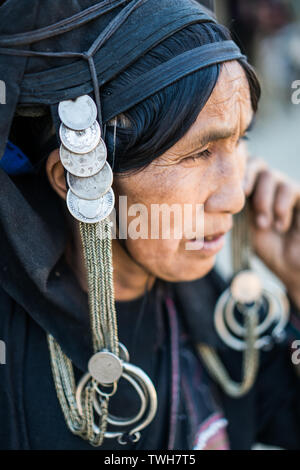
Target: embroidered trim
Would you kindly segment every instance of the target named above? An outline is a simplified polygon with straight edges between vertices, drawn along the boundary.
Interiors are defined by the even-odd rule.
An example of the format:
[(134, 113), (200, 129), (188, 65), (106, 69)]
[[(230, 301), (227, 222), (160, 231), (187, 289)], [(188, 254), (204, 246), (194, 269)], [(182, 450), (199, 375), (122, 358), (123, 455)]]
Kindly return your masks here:
[(196, 436), (194, 445), (193, 450), (229, 450), (229, 445), (227, 435), (225, 429), (228, 425), (228, 421), (219, 413), (215, 413), (206, 420), (201, 426)]

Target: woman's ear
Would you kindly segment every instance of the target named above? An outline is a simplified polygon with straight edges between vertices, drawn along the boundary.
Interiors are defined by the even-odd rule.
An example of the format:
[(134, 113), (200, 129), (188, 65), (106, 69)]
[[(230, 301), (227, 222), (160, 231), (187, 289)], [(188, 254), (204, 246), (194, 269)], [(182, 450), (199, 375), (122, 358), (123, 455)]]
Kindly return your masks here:
[(64, 169), (61, 163), (59, 153), (59, 149), (55, 149), (57, 150), (52, 151), (49, 156), (47, 160), (46, 166), (46, 170), (49, 181), (52, 187), (61, 198), (65, 200), (67, 193), (67, 189), (65, 179)]

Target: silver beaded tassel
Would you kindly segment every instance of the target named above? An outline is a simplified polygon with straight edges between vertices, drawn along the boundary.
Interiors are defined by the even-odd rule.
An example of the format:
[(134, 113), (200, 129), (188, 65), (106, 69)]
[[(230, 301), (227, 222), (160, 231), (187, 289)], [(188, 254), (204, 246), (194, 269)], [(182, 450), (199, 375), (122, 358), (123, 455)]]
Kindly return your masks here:
[[(128, 440), (134, 442), (139, 439), (141, 430), (151, 423), (156, 413), (157, 405), (156, 391), (149, 377), (140, 369), (129, 363), (129, 355), (124, 345), (119, 344), (114, 296), (111, 233), (111, 223), (108, 218), (114, 207), (115, 200), (112, 188), (113, 174), (107, 160), (107, 152), (97, 120), (97, 109), (93, 100), (85, 94), (73, 101), (64, 101), (59, 104), (59, 115), (61, 120), (60, 135), (62, 143), (60, 150), (61, 162), (66, 170), (69, 189), (67, 195), (67, 205), (70, 212), (80, 223), (80, 230), (88, 278), (90, 321), (92, 333), (94, 353), (88, 364), (88, 370), (76, 387), (72, 363), (52, 336), (48, 334), (48, 339), (53, 375), (57, 393), (66, 422), (70, 430), (88, 441), (92, 446), (100, 446), (105, 438), (117, 438), (120, 444), (126, 444)], [(118, 418), (109, 414), (109, 398), (116, 393), (118, 382), (121, 377), (129, 382), (138, 394), (141, 404), (140, 409), (136, 416), (125, 418)], [(117, 426), (123, 430), (108, 431), (108, 425)]]

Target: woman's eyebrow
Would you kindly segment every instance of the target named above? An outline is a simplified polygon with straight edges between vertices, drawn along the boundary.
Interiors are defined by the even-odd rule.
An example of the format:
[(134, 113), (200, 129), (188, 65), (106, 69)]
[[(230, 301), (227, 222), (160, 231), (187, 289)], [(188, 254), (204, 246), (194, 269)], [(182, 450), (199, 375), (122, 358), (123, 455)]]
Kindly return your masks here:
[[(195, 140), (195, 144), (199, 147), (203, 147), (208, 144), (208, 143), (213, 142), (220, 140), (227, 139), (235, 135), (236, 135), (237, 131), (236, 128), (228, 129), (221, 128), (219, 129), (214, 129), (208, 130), (205, 134), (199, 135), (201, 134), (198, 134)], [(255, 123), (255, 115), (253, 115), (251, 121), (247, 127), (243, 132), (241, 135), (243, 135), (251, 131)]]
[(203, 135), (199, 136), (198, 144), (202, 147), (206, 145), (211, 142), (212, 142), (229, 138), (236, 134), (236, 129), (227, 129), (221, 128), (219, 129), (214, 129), (207, 131), (207, 133)]

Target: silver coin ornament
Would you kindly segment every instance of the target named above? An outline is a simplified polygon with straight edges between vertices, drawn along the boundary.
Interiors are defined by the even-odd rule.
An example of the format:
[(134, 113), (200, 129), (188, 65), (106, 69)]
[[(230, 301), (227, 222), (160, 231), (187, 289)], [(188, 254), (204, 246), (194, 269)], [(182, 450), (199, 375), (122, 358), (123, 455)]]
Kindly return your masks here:
[(261, 282), (257, 274), (251, 270), (247, 270), (241, 272), (237, 274), (232, 282), (230, 289), (231, 289), (231, 294), (235, 301), (245, 304), (249, 304), (257, 301), (261, 298), (263, 290)]
[(101, 138), (100, 141), (96, 148), (89, 152), (85, 154), (80, 155), (72, 152), (62, 145), (61, 144), (60, 151), (60, 156), (61, 162), (65, 169), (70, 173), (75, 176), (85, 178), (93, 176), (97, 174), (102, 169), (105, 164), (107, 157), (107, 150), (104, 142)]
[(76, 176), (68, 172), (67, 175), (67, 179), (68, 185), (72, 192), (78, 197), (83, 199), (92, 200), (98, 199), (104, 195), (108, 192), (112, 185), (113, 179), (113, 173), (109, 164), (106, 162), (103, 168), (96, 174), (87, 178), (83, 177)]
[(70, 190), (68, 191), (67, 196), (67, 205), (70, 212), (74, 218), (81, 222), (88, 223), (97, 223), (103, 220), (109, 216), (112, 211), (114, 207), (115, 200), (113, 191), (111, 188), (104, 196), (98, 199), (94, 200), (87, 200), (79, 198)]
[(91, 97), (87, 95), (84, 95), (79, 97), (74, 100), (68, 100), (60, 102), (58, 108), (58, 113), (61, 120), (64, 125), (70, 129), (78, 131), (82, 131), (92, 126), (96, 120), (97, 114), (97, 108), (95, 103)]
[(88, 364), (88, 368), (89, 372), (93, 378), (101, 384), (111, 384), (119, 380), (122, 374), (123, 370), (122, 362), (115, 354), (108, 352), (102, 351), (93, 355), (90, 359)]
[(74, 130), (67, 127), (62, 123), (59, 130), (60, 138), (64, 146), (70, 151), (74, 153), (81, 154), (85, 154), (90, 152), (98, 146), (101, 137), (101, 133), (99, 124), (96, 120), (91, 126), (83, 130), (79, 131)]
[(70, 212), (78, 221), (85, 223), (96, 223), (100, 222), (109, 216), (113, 209), (115, 201), (114, 194), (111, 188), (113, 178), (112, 171), (106, 162), (107, 156), (107, 151), (105, 143), (101, 137), (100, 126), (96, 120), (97, 110), (95, 103), (87, 94), (74, 100), (63, 101), (59, 105), (59, 115), (62, 121), (60, 128), (60, 136), (62, 143), (60, 150), (60, 157), (62, 164), (67, 171), (67, 181), (70, 189), (67, 194), (67, 205)]

